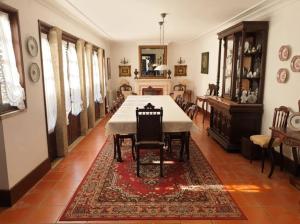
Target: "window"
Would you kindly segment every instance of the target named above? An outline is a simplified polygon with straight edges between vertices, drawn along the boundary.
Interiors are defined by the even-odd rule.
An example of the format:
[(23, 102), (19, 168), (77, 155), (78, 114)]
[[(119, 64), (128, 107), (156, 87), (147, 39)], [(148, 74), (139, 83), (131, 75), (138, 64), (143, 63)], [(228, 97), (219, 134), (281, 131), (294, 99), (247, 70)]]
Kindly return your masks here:
[(24, 89), (21, 84), (23, 83), (23, 69), (20, 36), (18, 22), (18, 14), (16, 10), (2, 4), (0, 4), (0, 114), (4, 114), (4, 113), (19, 109), (25, 109), (25, 93)]
[(76, 49), (74, 43), (63, 41), (63, 47), (62, 45), (63, 53), (63, 58), (64, 78), (65, 96), (66, 112), (67, 118), (70, 112), (71, 112), (72, 115), (76, 116), (81, 112), (82, 108), (81, 90), (80, 83), (80, 78), (78, 61)]
[(101, 93), (100, 73), (99, 62), (98, 58), (97, 53), (95, 50), (93, 53), (93, 72), (94, 90), (94, 102), (101, 103), (103, 103), (103, 101)]
[(48, 35), (43, 33), (42, 32), (41, 37), (42, 59), (44, 78), (45, 97), (46, 105), (47, 118), (48, 132), (49, 134), (53, 132), (56, 125), (57, 115), (57, 98), (56, 93), (55, 78), (53, 68), (51, 51), (49, 43), (47, 36)]

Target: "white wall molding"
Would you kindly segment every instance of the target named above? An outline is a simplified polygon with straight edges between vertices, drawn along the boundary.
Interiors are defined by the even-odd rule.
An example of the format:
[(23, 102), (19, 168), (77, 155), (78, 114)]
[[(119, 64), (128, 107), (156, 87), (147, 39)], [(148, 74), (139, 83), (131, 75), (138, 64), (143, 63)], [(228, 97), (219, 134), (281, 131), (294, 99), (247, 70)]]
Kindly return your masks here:
[(253, 20), (258, 20), (266, 17), (272, 13), (287, 6), (288, 5), (299, 0), (264, 0), (259, 3), (248, 9), (231, 18), (219, 25), (212, 28), (206, 32), (201, 33), (198, 37), (195, 38), (188, 41), (179, 42), (175, 42), (175, 44), (186, 44), (197, 40), (202, 38), (203, 36), (211, 34), (215, 34), (229, 27), (242, 21)]
[(104, 39), (108, 41), (112, 41), (112, 37), (103, 30), (102, 28), (98, 26), (93, 22), (84, 14), (68, 2), (65, 1), (67, 0), (60, 0), (58, 4), (58, 0), (35, 0), (36, 2), (50, 10), (56, 14), (64, 18), (73, 22), (74, 24), (79, 25), (86, 30), (92, 34), (99, 36)]

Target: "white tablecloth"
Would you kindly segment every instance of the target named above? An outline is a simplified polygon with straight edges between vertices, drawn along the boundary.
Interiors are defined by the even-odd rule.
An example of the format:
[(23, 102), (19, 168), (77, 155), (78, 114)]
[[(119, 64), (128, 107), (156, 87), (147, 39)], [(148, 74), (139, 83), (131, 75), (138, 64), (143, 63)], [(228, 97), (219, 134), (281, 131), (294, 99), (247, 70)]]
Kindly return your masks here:
[(175, 102), (171, 97), (167, 95), (159, 96), (141, 96), (129, 95), (121, 106), (117, 111), (106, 124), (106, 135), (115, 134), (121, 134), (136, 133), (136, 108), (143, 108), (146, 104), (150, 103), (155, 106), (155, 108), (163, 107), (163, 132), (188, 132), (193, 126), (193, 122)]

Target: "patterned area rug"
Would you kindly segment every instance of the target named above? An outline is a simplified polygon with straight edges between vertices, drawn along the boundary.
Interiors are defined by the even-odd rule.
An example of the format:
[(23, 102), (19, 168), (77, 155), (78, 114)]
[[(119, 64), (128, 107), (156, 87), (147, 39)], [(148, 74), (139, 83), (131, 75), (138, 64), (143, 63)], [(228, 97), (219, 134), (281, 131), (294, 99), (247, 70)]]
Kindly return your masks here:
[[(136, 177), (136, 163), (132, 160), (130, 142), (125, 141), (122, 146), (122, 157), (124, 161), (121, 164), (113, 160), (113, 146), (112, 139), (109, 138), (98, 155), (87, 174), (70, 201), (60, 220), (62, 221), (117, 220), (158, 219), (246, 219), (241, 211), (233, 200), (231, 196), (225, 189), (213, 170), (192, 139), (190, 143), (190, 162), (178, 162), (179, 150), (179, 143), (175, 143), (172, 148), (172, 153), (165, 152), (164, 177), (159, 178), (159, 166), (151, 165), (147, 165), (141, 166), (141, 178)], [(142, 154), (143, 162), (155, 161), (159, 161), (158, 150), (146, 150)]]

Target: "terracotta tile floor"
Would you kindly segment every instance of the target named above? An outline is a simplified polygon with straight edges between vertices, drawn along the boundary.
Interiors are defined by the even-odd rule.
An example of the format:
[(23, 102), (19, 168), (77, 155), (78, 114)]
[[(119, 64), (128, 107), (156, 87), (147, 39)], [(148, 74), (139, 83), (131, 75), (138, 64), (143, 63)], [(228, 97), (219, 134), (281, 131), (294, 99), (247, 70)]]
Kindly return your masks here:
[[(238, 224), (242, 223), (261, 224), (276, 223), (287, 224), (293, 224), (300, 223), (300, 192), (290, 185), (288, 180), (289, 175), (276, 169), (271, 180), (267, 176), (269, 164), (267, 164), (265, 173), (260, 173), (260, 164), (257, 160), (251, 164), (239, 154), (231, 154), (224, 151), (215, 141), (208, 137), (206, 133), (207, 120), (203, 128), (201, 114), (199, 114), (195, 121), (199, 128), (199, 131), (193, 132), (192, 135), (199, 147), (231, 194), (247, 217), (247, 221), (216, 220), (182, 221), (178, 220), (158, 221), (142, 221), (86, 222), (87, 223), (175, 223), (223, 224), (227, 223)], [(0, 208), (0, 224), (21, 224), (56, 223), (72, 195), (78, 186), (105, 141), (104, 128), (107, 119), (104, 119), (78, 145), (54, 168), (11, 208)], [(85, 223), (83, 222), (69, 222), (72, 223)]]

